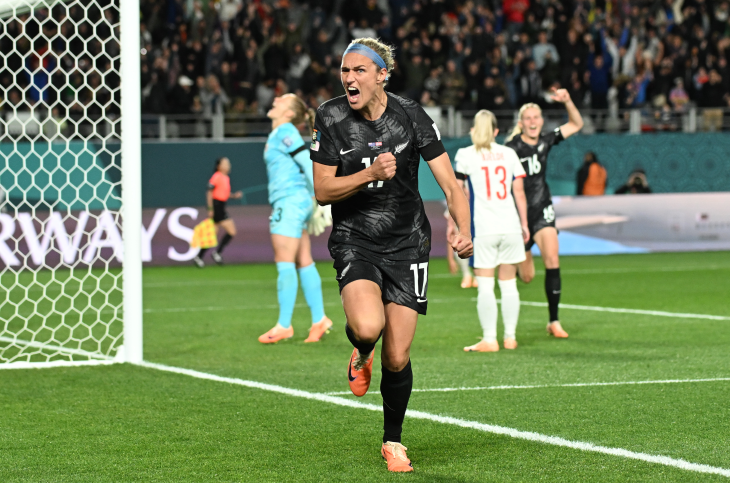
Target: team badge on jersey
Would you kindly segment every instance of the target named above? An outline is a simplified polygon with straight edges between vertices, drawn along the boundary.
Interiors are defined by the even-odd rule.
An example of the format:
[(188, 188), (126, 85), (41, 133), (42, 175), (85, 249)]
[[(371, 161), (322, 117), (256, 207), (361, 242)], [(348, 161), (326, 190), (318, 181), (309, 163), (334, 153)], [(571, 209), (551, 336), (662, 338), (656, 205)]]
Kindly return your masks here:
[(292, 139), (288, 136), (284, 138), (283, 139), (282, 141), (285, 146), (290, 147), (293, 143)]
[(373, 149), (376, 149), (382, 147), (382, 142), (370, 142), (372, 143), (368, 143), (368, 146)]
[(311, 150), (317, 152), (319, 151), (320, 143), (319, 141), (322, 134), (315, 129), (314, 128), (312, 135), (312, 141), (313, 141), (310, 148)]
[(407, 147), (408, 143), (408, 141), (407, 141), (404, 143), (400, 144), (395, 147), (395, 154), (399, 154), (401, 152)]

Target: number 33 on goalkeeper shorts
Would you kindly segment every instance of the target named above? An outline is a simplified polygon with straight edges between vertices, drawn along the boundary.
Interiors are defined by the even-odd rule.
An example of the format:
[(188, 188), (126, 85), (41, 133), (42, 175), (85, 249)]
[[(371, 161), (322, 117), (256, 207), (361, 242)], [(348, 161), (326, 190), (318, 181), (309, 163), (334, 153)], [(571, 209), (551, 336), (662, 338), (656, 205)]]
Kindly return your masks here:
[[(410, 269), (414, 275), (414, 287), (417, 298), (417, 303), (423, 303), (427, 302), (426, 294), (427, 290), (428, 266), (428, 262), (422, 262), (424, 263), (414, 264), (416, 263), (410, 265)], [(422, 284), (419, 284), (419, 271), (423, 272), (422, 280)]]

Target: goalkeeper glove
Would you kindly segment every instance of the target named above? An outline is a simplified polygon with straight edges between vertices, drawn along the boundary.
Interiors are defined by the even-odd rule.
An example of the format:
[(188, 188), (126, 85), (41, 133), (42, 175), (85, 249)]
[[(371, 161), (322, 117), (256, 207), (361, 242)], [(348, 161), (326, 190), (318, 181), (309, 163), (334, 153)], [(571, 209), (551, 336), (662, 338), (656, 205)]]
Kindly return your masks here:
[(325, 228), (332, 225), (331, 205), (321, 206), (317, 204), (307, 225), (307, 230), (310, 235), (317, 236), (321, 234), (325, 231)]

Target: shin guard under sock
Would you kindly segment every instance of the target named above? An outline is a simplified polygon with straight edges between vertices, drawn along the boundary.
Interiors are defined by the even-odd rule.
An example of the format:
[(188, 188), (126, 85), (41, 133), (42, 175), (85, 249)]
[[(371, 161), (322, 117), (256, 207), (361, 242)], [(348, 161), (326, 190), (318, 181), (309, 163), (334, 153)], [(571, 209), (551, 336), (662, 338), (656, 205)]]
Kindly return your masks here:
[(304, 295), (312, 316), (312, 323), (317, 323), (321, 321), (325, 315), (323, 303), (322, 284), (320, 276), (316, 268), (315, 263), (310, 264), (312, 265), (298, 269), (299, 278)]
[(404, 369), (399, 372), (392, 372), (382, 366), (382, 377), (380, 387), (381, 395), (383, 399), (384, 427), (383, 443), (390, 441), (400, 443), (401, 439), (402, 427), (413, 385), (413, 376), (410, 359)]
[[(349, 340), (354, 347), (357, 348), (360, 354), (368, 354), (373, 351), (377, 341), (370, 343), (360, 341), (356, 338), (354, 333), (347, 323), (345, 326), (346, 334)], [(380, 337), (379, 335), (378, 341)]]
[(279, 315), (278, 324), (285, 328), (289, 328), (290, 326), (298, 289), (298, 279), (295, 264), (291, 262), (276, 262), (278, 272), (277, 285), (277, 293), (279, 305)]
[(224, 251), (223, 250), (228, 243), (232, 240), (233, 236), (229, 235), (231, 234), (226, 233), (221, 240), (216, 250), (217, 253), (220, 254)]
[(549, 310), (550, 322), (557, 321), (559, 320), (558, 311), (561, 293), (561, 282), (560, 271), (559, 267), (554, 269), (546, 269), (545, 274), (545, 289)]

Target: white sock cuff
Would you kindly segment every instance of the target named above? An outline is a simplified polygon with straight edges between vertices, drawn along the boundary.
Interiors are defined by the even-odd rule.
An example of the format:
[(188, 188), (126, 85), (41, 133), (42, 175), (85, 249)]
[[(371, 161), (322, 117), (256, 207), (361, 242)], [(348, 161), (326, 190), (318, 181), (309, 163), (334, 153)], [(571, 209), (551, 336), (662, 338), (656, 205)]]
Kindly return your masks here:
[(500, 280), (498, 281), (500, 289), (503, 295), (506, 294), (511, 294), (518, 293), (516, 281), (516, 278), (508, 280)]

